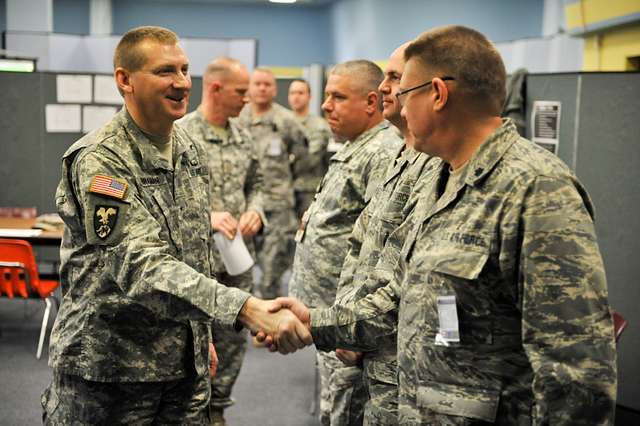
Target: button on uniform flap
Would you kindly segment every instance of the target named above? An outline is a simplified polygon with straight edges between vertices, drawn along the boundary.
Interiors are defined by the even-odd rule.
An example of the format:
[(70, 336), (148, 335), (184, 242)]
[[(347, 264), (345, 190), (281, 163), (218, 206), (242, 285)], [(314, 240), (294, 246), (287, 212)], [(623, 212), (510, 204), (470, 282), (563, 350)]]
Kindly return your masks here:
[(424, 386), (419, 387), (417, 391), (417, 402), (418, 406), (432, 411), (441, 414), (471, 418), (486, 421), (491, 423), (495, 422), (500, 396), (500, 391), (457, 385), (430, 382)]

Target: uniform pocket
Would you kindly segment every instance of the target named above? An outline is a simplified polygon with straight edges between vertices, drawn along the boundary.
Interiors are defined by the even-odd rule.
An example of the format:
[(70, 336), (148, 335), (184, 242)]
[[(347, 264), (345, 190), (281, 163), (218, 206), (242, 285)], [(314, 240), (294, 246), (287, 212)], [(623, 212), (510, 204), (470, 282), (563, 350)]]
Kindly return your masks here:
[(397, 377), (397, 364), (395, 363), (376, 361), (366, 362), (365, 371), (366, 375), (370, 378), (376, 381), (397, 386), (398, 382)]
[(459, 250), (449, 252), (446, 257), (434, 259), (433, 271), (452, 276), (468, 280), (473, 280), (477, 279), (481, 272), (489, 257), (489, 253), (469, 250)]
[(417, 403), (419, 407), (435, 412), (435, 413), (481, 420), (492, 423), (495, 422), (500, 396), (500, 391), (472, 387), (432, 382), (430, 382), (423, 386), (419, 387), (417, 391)]

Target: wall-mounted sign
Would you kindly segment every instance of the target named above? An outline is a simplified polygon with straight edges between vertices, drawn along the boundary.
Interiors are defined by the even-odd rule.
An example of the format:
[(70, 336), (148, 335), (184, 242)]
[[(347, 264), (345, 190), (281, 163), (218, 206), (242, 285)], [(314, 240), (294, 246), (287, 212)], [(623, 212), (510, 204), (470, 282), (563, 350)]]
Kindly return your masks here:
[(561, 107), (561, 103), (556, 101), (534, 101), (533, 105), (533, 109), (531, 117), (532, 123), (532, 141), (540, 146), (557, 155), (558, 150)]

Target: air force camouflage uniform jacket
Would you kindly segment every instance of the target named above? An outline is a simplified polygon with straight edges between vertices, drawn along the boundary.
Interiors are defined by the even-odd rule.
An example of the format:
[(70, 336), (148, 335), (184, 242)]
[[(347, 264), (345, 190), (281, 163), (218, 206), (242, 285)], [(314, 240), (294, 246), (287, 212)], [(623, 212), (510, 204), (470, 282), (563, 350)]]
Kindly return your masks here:
[[(249, 133), (238, 125), (235, 120), (230, 120), (228, 126), (228, 140), (221, 140), (199, 110), (196, 110), (186, 116), (178, 122), (196, 142), (201, 142), (203, 147), (208, 152), (208, 167), (210, 175), (210, 212), (229, 212), (237, 221), (246, 211), (253, 210), (259, 214), (263, 223), (266, 222), (263, 209), (263, 199), (262, 195), (263, 185), (262, 171), (259, 165), (257, 150)], [(218, 250), (213, 248), (211, 258), (212, 268), (215, 273), (226, 271)], [(255, 252), (252, 238), (246, 238), (245, 243), (251, 254), (255, 257)]]
[(380, 184), (386, 171), (392, 163), (394, 154), (402, 143), (401, 139), (387, 121), (383, 122), (366, 131), (353, 141), (349, 141), (342, 150), (332, 157), (330, 166), (318, 189), (315, 200), (309, 208), (303, 219), (305, 229), (299, 231), (291, 283), (291, 294), (302, 300), (307, 306), (320, 307), (327, 307), (332, 305), (335, 299), (340, 272), (347, 252), (348, 240), (356, 220)]
[(109, 123), (76, 142), (64, 155), (61, 180), (56, 195), (57, 209), (65, 223), (61, 252), (60, 276), (63, 299), (51, 336), (50, 365), (57, 371), (80, 376), (87, 380), (110, 382), (139, 382), (175, 380), (193, 374), (206, 375), (208, 371), (208, 343), (211, 337), (211, 319), (219, 326), (232, 327), (241, 308), (249, 295), (237, 289), (226, 288), (207, 276), (211, 273), (209, 259), (208, 175), (206, 153), (176, 125), (173, 130), (173, 166), (161, 159), (157, 150), (143, 134), (124, 108)]
[[(393, 167), (389, 169), (381, 185), (357, 220), (349, 240), (349, 249), (343, 265), (335, 303), (341, 305), (357, 300), (376, 290), (378, 285), (383, 285), (389, 280), (379, 279), (388, 277), (395, 266), (395, 261), (389, 262), (390, 257), (397, 261), (397, 255), (390, 256), (391, 249), (396, 253), (400, 252), (403, 241), (397, 238), (387, 241), (391, 232), (398, 227), (415, 207), (417, 198), (411, 194), (423, 189), (426, 177), (440, 160), (418, 152), (409, 147), (402, 146), (398, 151)], [(375, 382), (393, 386), (397, 386), (396, 338), (395, 334), (384, 340), (380, 340), (377, 350), (364, 353), (363, 363), (366, 375)], [(376, 404), (374, 390), (368, 389), (373, 404)], [(376, 274), (382, 276), (375, 280)], [(389, 407), (378, 407), (385, 410)], [(395, 399), (397, 403), (397, 391)]]
[[(375, 348), (375, 340), (394, 331), (397, 319), (400, 407), (400, 424), (447, 424), (466, 425), (478, 420), (504, 425), (612, 424), (616, 397), (616, 354), (603, 265), (596, 240), (591, 202), (584, 188), (558, 158), (522, 138), (509, 119), (475, 152), (453, 189), (438, 198), (439, 183), (426, 192), (410, 218), (397, 231), (410, 227), (397, 268), (397, 279), (355, 303), (312, 311), (312, 330), (317, 348), (344, 347), (354, 349)], [(460, 342), (449, 342), (449, 346), (435, 344), (439, 332), (438, 297), (455, 296)]]

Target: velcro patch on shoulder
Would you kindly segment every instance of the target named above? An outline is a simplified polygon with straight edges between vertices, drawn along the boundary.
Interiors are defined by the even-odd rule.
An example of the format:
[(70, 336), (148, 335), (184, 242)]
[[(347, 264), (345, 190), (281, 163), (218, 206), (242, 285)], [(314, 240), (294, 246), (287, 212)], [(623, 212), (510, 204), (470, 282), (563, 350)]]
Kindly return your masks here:
[(124, 198), (128, 185), (124, 180), (102, 175), (95, 175), (92, 180), (89, 188), (89, 192), (103, 195), (122, 200)]

